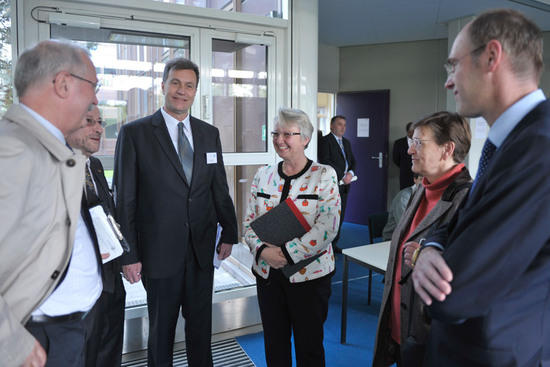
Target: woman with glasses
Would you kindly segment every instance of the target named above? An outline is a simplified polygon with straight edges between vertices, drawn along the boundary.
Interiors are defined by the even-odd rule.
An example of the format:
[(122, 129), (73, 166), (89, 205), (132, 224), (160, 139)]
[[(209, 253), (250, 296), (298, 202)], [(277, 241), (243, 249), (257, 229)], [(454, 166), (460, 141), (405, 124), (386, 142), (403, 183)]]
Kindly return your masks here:
[[(327, 317), (329, 299), (331, 292), (331, 278), (334, 272), (335, 264), (331, 242), (338, 230), (340, 210), (340, 200), (336, 175), (332, 167), (314, 162), (306, 157), (304, 150), (310, 142), (313, 128), (307, 115), (302, 110), (280, 109), (275, 120), (275, 129), (272, 133), (274, 149), (282, 160), (278, 164), (261, 167), (253, 179), (246, 217), (244, 222), (245, 240), (254, 256), (252, 270), (257, 280), (257, 293), (264, 333), (265, 354), (268, 366), (292, 366), (291, 347), (291, 332), (294, 338), (297, 366), (325, 366), (323, 342), (323, 325)], [(290, 240), (280, 247), (262, 241), (249, 224), (288, 198), (290, 199), (310, 228), (305, 234)], [(317, 259), (289, 276), (284, 274), (281, 269), (287, 265), (295, 264), (316, 255)]]
[(468, 122), (458, 114), (446, 112), (437, 112), (415, 123), (413, 136), (409, 140), (408, 154), (412, 156), (412, 171), (424, 177), (420, 188), (415, 191), (392, 236), (390, 251), (385, 277), (385, 283), (374, 351), (373, 366), (388, 366), (396, 362), (400, 366), (422, 366), (425, 345), (430, 325), (429, 317), (424, 313), (422, 301), (415, 295), (412, 278), (408, 276), (414, 265), (414, 257), (411, 264), (411, 254), (416, 250), (411, 242), (419, 243), (432, 230), (440, 227), (451, 221), (466, 198), (471, 184), (470, 174), (462, 163), (470, 148), (471, 133)]

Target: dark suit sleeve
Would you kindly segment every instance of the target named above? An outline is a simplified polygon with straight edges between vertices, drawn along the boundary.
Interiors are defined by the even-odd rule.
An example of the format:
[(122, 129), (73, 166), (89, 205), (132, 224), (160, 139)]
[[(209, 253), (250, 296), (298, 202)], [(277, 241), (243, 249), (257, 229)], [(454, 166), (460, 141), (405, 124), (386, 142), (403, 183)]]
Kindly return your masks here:
[(344, 177), (344, 168), (343, 166), (345, 163), (343, 159), (340, 160), (342, 164), (338, 164), (336, 161), (338, 155), (341, 156), (341, 152), (335, 150), (340, 149), (336, 141), (333, 137), (329, 134), (324, 136), (320, 145), (320, 151), (318, 154), (318, 158), (319, 163), (325, 164), (329, 165), (335, 169), (338, 181)]
[(395, 164), (399, 167), (400, 165), (400, 153), (399, 140), (397, 140), (395, 141), (394, 142), (392, 155), (392, 159)]
[(135, 145), (125, 126), (123, 126), (119, 133), (115, 151), (115, 163), (113, 181), (115, 201), (116, 203), (116, 218), (121, 227), (121, 232), (126, 239), (131, 251), (122, 255), (122, 264), (126, 265), (135, 263), (141, 261), (138, 247), (136, 225), (135, 221), (137, 204), (137, 165)]
[(542, 283), (544, 278), (548, 279), (549, 240), (550, 204), (550, 186), (548, 182), (548, 172), (550, 172), (550, 161), (545, 154), (539, 154), (550, 146), (550, 138), (544, 139), (531, 136), (514, 143), (515, 149), (511, 148), (495, 154), (493, 165), (487, 176), (478, 183), (471, 200), (466, 206), (448, 240), (443, 256), (453, 273), (452, 292), (443, 302), (435, 301), (429, 309), (432, 317), (448, 323), (484, 315), (494, 301), (521, 287), (522, 282), (540, 278)]
[(326, 136), (323, 136), (319, 141), (318, 148), (319, 146), (318, 157), (318, 162), (324, 164), (329, 164), (330, 158), (330, 153), (328, 144)]
[(221, 235), (220, 241), (225, 243), (234, 244), (239, 242), (238, 237), (238, 231), (237, 222), (234, 205), (229, 193), (222, 152), (221, 144), (218, 131), (216, 129), (216, 144), (217, 158), (216, 173), (213, 179), (211, 188), (214, 199), (214, 204), (218, 221), (223, 229)]

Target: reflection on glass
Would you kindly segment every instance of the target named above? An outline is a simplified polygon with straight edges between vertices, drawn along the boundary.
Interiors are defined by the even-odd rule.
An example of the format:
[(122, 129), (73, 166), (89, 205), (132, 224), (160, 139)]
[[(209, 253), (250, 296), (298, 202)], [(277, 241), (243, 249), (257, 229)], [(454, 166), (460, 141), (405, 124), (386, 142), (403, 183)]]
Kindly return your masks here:
[(205, 8), (218, 9), (226, 11), (231, 11), (252, 14), (277, 18), (283, 18), (284, 15), (283, 6), (287, 4), (288, 0), (254, 0), (250, 1), (242, 0), (152, 0), (155, 1), (179, 4)]
[[(255, 284), (255, 278), (251, 271), (253, 257), (249, 250), (247, 245), (241, 240), (239, 244), (234, 245), (232, 251), (232, 255), (222, 263), (221, 267), (216, 270), (214, 277), (214, 289), (216, 292)], [(239, 239), (241, 239), (243, 234), (243, 222), (246, 215), (246, 210), (250, 193), (250, 186), (256, 172), (261, 165), (246, 165), (242, 166), (227, 166), (225, 167), (230, 194), (236, 208), (239, 234)]]
[(163, 105), (163, 97), (161, 87), (162, 78), (165, 62), (174, 57), (189, 57), (189, 38), (168, 36), (135, 32), (124, 32), (106, 29), (89, 29), (51, 25), (51, 37), (68, 39), (73, 40), (89, 50), (99, 79), (102, 87), (97, 96), (99, 101), (99, 107), (106, 125), (104, 135), (100, 149), (96, 155), (112, 157), (104, 162), (107, 172), (112, 166), (112, 158), (119, 130), (123, 124), (153, 113)]
[(328, 93), (317, 93), (317, 116), (318, 128), (325, 136), (330, 130), (330, 120), (334, 114), (334, 94)]
[(213, 124), (219, 128), (223, 152), (267, 152), (266, 132), (267, 126), (267, 47), (262, 45), (253, 45), (218, 39), (212, 39), (212, 94)]

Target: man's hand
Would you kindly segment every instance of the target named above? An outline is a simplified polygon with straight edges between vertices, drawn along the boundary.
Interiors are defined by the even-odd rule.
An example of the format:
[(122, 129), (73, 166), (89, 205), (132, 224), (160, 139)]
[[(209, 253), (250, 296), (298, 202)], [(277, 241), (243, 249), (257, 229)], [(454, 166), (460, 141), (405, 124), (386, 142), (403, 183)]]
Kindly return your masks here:
[(31, 352), (27, 357), (23, 363), (22, 367), (44, 367), (46, 363), (47, 357), (46, 352), (37, 340), (35, 340), (35, 343)]
[(353, 174), (352, 176), (351, 172), (347, 172), (345, 176), (344, 176), (342, 180), (343, 180), (344, 184), (346, 184), (346, 185), (350, 183), (352, 178), (353, 178)]
[(419, 243), (410, 241), (404, 244), (403, 249), (403, 260), (406, 265), (411, 268), (413, 267), (412, 262), (412, 258), (415, 250), (419, 248), (420, 247)]
[(261, 253), (260, 257), (264, 259), (272, 268), (278, 269), (283, 267), (287, 265), (287, 261), (280, 247), (268, 244), (267, 243), (268, 247), (264, 249)]
[(218, 247), (218, 258), (219, 260), (223, 260), (230, 256), (231, 254), (233, 245), (231, 244), (225, 243), (221, 243)]
[(431, 305), (433, 299), (444, 301), (446, 297), (452, 291), (450, 283), (453, 277), (452, 272), (442, 257), (440, 250), (433, 247), (429, 247), (422, 250), (417, 259), (412, 275), (413, 283), (416, 292), (427, 306)]
[(101, 259), (104, 260), (108, 258), (109, 258), (110, 254), (111, 253), (101, 253)]
[(123, 265), (123, 268), (122, 266), (124, 276), (131, 284), (135, 283), (141, 280), (141, 273), (142, 265), (141, 261), (136, 263), (127, 265)]

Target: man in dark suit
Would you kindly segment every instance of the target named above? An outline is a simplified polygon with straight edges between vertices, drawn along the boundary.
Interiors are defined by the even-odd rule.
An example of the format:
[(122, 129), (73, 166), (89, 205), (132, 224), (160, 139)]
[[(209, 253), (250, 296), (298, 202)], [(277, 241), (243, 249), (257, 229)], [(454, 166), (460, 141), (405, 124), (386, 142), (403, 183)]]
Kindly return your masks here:
[[(86, 367), (120, 366), (122, 353), (125, 299), (125, 291), (120, 274), (121, 268), (119, 257), (102, 264), (102, 274), (103, 290), (99, 299), (94, 307), (92, 318), (89, 326), (90, 330), (87, 338), (86, 355)], [(67, 136), (67, 142), (72, 148), (79, 149), (88, 158), (86, 170), (87, 200), (91, 206), (102, 205), (106, 213), (115, 215), (115, 205), (107, 182), (104, 173), (101, 161), (91, 155), (99, 151), (101, 138), (104, 130), (102, 125), (102, 121), (98, 107), (94, 106), (92, 110), (88, 112), (84, 120), (83, 127)], [(107, 257), (111, 254), (101, 254)]]
[(413, 122), (408, 122), (406, 128), (407, 136), (397, 139), (394, 143), (392, 157), (393, 161), (399, 168), (400, 190), (411, 186), (414, 184), (413, 173), (411, 168), (412, 164), (411, 156), (407, 153), (409, 148), (408, 140), (412, 138), (414, 130), (412, 128)]
[(545, 153), (550, 145), (550, 103), (538, 87), (543, 68), (542, 49), (542, 35), (537, 26), (518, 12), (509, 10), (494, 10), (479, 15), (460, 32), (453, 45), (446, 65), (448, 76), (445, 86), (454, 92), (458, 112), (469, 117), (482, 116), (491, 127), (483, 149), (477, 174), (470, 196), (457, 221), (448, 232), (439, 232), (427, 239), (427, 244), (417, 256), (413, 277), (416, 292), (423, 298), (433, 319), (425, 366), (540, 366), (550, 364), (550, 309), (548, 300), (550, 293), (550, 211), (550, 156)]
[(228, 189), (218, 128), (189, 115), (189, 111), (194, 99), (199, 79), (199, 68), (189, 60), (178, 58), (166, 63), (162, 83), (165, 105), (152, 115), (124, 125), (120, 131), (116, 147), (114, 180), (118, 219), (131, 250), (122, 259), (124, 276), (132, 283), (142, 279), (147, 293), (149, 319), (148, 366), (172, 366), (174, 335), (180, 307), (185, 320), (186, 348), (190, 366), (212, 366), (211, 331), (213, 268), (217, 223), (223, 227), (218, 248), (220, 259), (230, 255), (232, 246), (238, 239), (235, 210)]
[(320, 163), (330, 165), (335, 169), (339, 183), (339, 191), (341, 199), (341, 209), (338, 233), (332, 242), (335, 253), (341, 253), (341, 248), (337, 246), (340, 235), (341, 227), (344, 219), (347, 200), (351, 181), (354, 176), (355, 161), (349, 140), (343, 137), (346, 130), (346, 121), (344, 116), (337, 115), (332, 118), (330, 123), (331, 133), (323, 137), (320, 142), (318, 156)]

